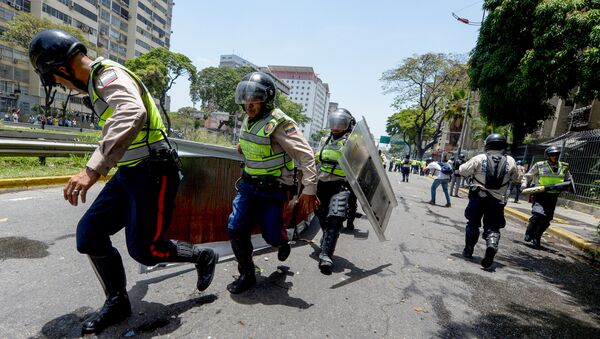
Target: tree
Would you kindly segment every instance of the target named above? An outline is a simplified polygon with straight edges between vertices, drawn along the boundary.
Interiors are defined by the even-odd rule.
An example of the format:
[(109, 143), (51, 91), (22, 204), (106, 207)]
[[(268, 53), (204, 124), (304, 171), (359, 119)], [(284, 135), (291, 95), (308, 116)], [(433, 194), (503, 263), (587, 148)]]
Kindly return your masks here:
[(275, 99), (275, 106), (283, 111), (287, 115), (291, 118), (300, 126), (307, 124), (311, 119), (302, 113), (304, 109), (303, 105), (292, 101), (286, 96), (280, 93), (278, 93)]
[(317, 131), (310, 136), (311, 140), (317, 144), (321, 141), (322, 138), (327, 136), (330, 134), (330, 130), (326, 129), (322, 129)]
[(598, 97), (600, 64), (600, 14), (598, 9), (593, 9), (591, 1), (575, 0), (528, 0), (520, 1), (498, 0), (486, 0), (483, 8), (490, 12), (482, 25), (476, 46), (469, 61), (470, 69), (471, 88), (480, 92), (480, 113), (493, 125), (513, 125), (513, 151), (524, 138), (526, 133), (531, 133), (539, 127), (540, 122), (552, 116), (554, 110), (547, 100), (556, 94), (566, 99), (574, 89), (578, 89), (577, 100), (587, 100)]
[[(21, 13), (11, 21), (6, 22), (7, 30), (0, 35), (0, 40), (7, 43), (12, 46), (21, 49), (28, 50), (29, 44), (34, 36), (41, 31), (48, 29), (60, 29), (72, 35), (82, 42), (88, 49), (97, 51), (96, 47), (84, 37), (81, 30), (76, 27), (55, 23), (45, 18), (38, 18), (26, 13)], [(56, 89), (46, 97), (45, 115), (51, 114), (50, 106), (53, 102), (56, 91)], [(75, 95), (69, 91), (66, 99), (62, 104), (62, 116), (66, 116), (66, 111), (70, 98)]]
[[(415, 146), (418, 158), (422, 158), (424, 153), (436, 144), (441, 134), (447, 106), (451, 97), (452, 92), (466, 79), (466, 67), (455, 57), (451, 55), (428, 53), (422, 55), (404, 59), (402, 64), (397, 68), (386, 71), (380, 80), (384, 82), (383, 88), (386, 93), (392, 93), (396, 95), (392, 106), (400, 110), (410, 108), (410, 110), (402, 113), (402, 118), (410, 122), (410, 129), (407, 129), (408, 125), (403, 127), (404, 132), (410, 135)], [(429, 132), (433, 127), (433, 133)]]
[(127, 61), (126, 66), (140, 78), (153, 96), (159, 99), (160, 107), (167, 120), (168, 127), (171, 123), (165, 107), (167, 93), (175, 82), (180, 77), (187, 76), (188, 80), (193, 84), (196, 80), (196, 68), (188, 57), (180, 53), (172, 52), (162, 47), (156, 48), (136, 58)]
[[(208, 113), (216, 111), (229, 112), (230, 116), (229, 120), (223, 122), (218, 128), (225, 124), (232, 128), (237, 114), (243, 112), (241, 105), (235, 103), (235, 90), (238, 84), (246, 74), (256, 70), (250, 67), (228, 68), (230, 67), (208, 67), (201, 70), (197, 76), (197, 80), (192, 86), (190, 92), (194, 103), (200, 101), (202, 102), (201, 107), (203, 111)], [(274, 105), (279, 108), (298, 123), (300, 126), (311, 120), (302, 113), (303, 106), (290, 100), (284, 95), (278, 93), (275, 99)]]

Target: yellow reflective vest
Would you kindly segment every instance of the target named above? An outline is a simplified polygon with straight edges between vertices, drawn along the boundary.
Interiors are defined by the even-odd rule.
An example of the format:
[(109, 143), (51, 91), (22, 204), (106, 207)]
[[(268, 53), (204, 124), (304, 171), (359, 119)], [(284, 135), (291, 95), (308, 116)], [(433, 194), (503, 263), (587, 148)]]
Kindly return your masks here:
[(88, 88), (94, 111), (99, 117), (98, 123), (102, 128), (105, 123), (113, 114), (113, 109), (98, 93), (95, 86), (96, 80), (100, 71), (107, 67), (113, 67), (121, 69), (127, 73), (139, 86), (142, 92), (141, 97), (148, 115), (146, 125), (136, 136), (121, 159), (116, 163), (117, 167), (133, 167), (149, 156), (150, 149), (156, 150), (168, 148), (168, 144), (164, 141), (165, 129), (158, 109), (149, 91), (138, 77), (124, 66), (109, 60), (102, 60), (93, 64), (92, 66)]
[[(558, 161), (558, 171), (555, 173), (550, 165), (547, 161), (541, 161), (536, 164), (538, 171), (538, 181), (539, 185), (544, 186), (548, 186), (564, 182), (565, 180), (566, 172), (568, 168), (568, 164)], [(560, 193), (560, 191), (549, 191), (546, 193)]]
[(245, 165), (244, 172), (252, 176), (269, 176), (280, 177), (282, 173), (281, 170), (284, 167), (291, 171), (294, 169), (294, 161), (288, 154), (283, 151), (276, 153), (273, 149), (271, 143), (271, 135), (281, 123), (288, 122), (296, 123), (291, 118), (286, 115), (279, 109), (274, 109), (272, 112), (261, 119), (251, 124), (248, 123), (248, 118), (246, 117), (243, 123), (240, 138), (240, 146), (243, 152)]
[(326, 137), (324, 143), (319, 152), (319, 160), (321, 164), (320, 169), (321, 171), (342, 177), (346, 176), (344, 170), (339, 167), (339, 160), (342, 154), (341, 148), (345, 145), (349, 134), (348, 133), (336, 140), (332, 138)]

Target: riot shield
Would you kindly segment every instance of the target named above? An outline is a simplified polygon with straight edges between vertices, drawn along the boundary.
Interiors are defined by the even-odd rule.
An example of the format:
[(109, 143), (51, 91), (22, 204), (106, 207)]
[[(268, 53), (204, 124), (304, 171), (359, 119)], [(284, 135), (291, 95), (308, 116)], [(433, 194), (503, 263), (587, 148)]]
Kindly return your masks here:
[(339, 161), (340, 167), (345, 171), (347, 179), (353, 191), (356, 195), (374, 230), (380, 241), (386, 240), (384, 234), (392, 212), (393, 208), (397, 206), (397, 201), (373, 140), (365, 119), (357, 123), (342, 150), (342, 155)]

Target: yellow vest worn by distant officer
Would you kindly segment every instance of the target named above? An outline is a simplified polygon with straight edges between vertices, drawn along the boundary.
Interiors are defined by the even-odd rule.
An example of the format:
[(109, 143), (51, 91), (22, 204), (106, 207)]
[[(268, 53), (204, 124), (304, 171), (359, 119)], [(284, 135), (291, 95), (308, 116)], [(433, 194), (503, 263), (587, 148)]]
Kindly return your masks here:
[(336, 140), (332, 138), (328, 142), (324, 144), (319, 152), (319, 160), (321, 164), (320, 170), (327, 173), (342, 177), (346, 176), (345, 172), (339, 166), (338, 160), (339, 160), (342, 154), (341, 149), (345, 144), (347, 140), (347, 134)]
[(294, 169), (294, 160), (288, 154), (283, 151), (277, 153), (273, 150), (270, 137), (279, 125), (285, 122), (290, 122), (294, 123), (294, 121), (278, 109), (274, 109), (270, 114), (250, 125), (247, 118), (244, 120), (240, 137), (240, 146), (243, 152), (245, 165), (244, 172), (252, 176), (269, 176), (280, 177), (282, 173), (281, 170), (284, 167), (291, 171)]
[[(558, 171), (555, 173), (550, 165), (547, 161), (541, 161), (536, 164), (538, 168), (538, 174), (539, 178), (538, 181), (539, 185), (543, 186), (547, 186), (556, 184), (561, 183), (565, 181), (565, 173), (568, 168), (568, 164), (558, 161)], [(558, 193), (561, 191), (549, 191), (546, 193)]]
[[(102, 60), (92, 65), (88, 89), (92, 102), (94, 110), (99, 117), (98, 123), (102, 128), (105, 123), (113, 114), (113, 108), (108, 105), (97, 92), (95, 84), (100, 71), (107, 67), (113, 67), (121, 69), (127, 73), (138, 84), (142, 91), (141, 96), (148, 115), (146, 125), (137, 135), (117, 164), (117, 167), (133, 167), (149, 156), (149, 147), (153, 149), (167, 148), (164, 138), (165, 129), (158, 109), (152, 97), (147, 89), (140, 79), (132, 72), (120, 64), (107, 60)], [(106, 82), (112, 79), (103, 79), (103, 77), (109, 78), (117, 74), (103, 74), (100, 81)]]

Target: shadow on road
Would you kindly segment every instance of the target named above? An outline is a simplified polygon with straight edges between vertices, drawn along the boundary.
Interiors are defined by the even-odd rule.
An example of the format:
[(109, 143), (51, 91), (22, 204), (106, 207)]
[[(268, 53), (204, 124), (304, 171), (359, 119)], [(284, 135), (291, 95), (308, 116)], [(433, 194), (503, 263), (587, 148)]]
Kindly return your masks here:
[[(179, 315), (197, 307), (216, 301), (218, 297), (213, 294), (203, 295), (187, 300), (167, 305), (143, 300), (148, 291), (149, 285), (164, 281), (195, 269), (186, 269), (161, 276), (139, 281), (130, 289), (129, 294), (132, 305), (132, 316), (125, 321), (103, 331), (98, 337), (104, 338), (151, 336), (157, 334), (163, 335), (171, 333), (181, 326)], [(81, 307), (71, 313), (61, 316), (50, 321), (43, 326), (37, 338), (79, 338), (82, 322), (97, 311), (89, 307)], [(89, 293), (102, 293), (99, 289), (91, 291)]]
[(276, 305), (281, 305), (303, 309), (307, 309), (313, 306), (313, 303), (308, 303), (300, 298), (290, 297), (289, 292), (294, 283), (286, 281), (286, 278), (295, 274), (289, 271), (289, 267), (285, 266), (278, 266), (278, 271), (274, 272), (267, 277), (257, 276), (257, 284), (247, 292), (239, 294), (231, 294), (231, 298), (236, 302), (249, 305), (253, 304)]
[[(600, 271), (582, 262), (565, 259), (559, 256), (553, 256), (551, 250), (544, 256), (537, 256), (525, 248), (508, 253), (502, 253), (500, 260), (510, 267), (523, 270), (523, 274), (509, 274), (506, 280), (500, 281), (494, 278), (466, 272), (460, 273), (437, 269), (423, 268), (425, 272), (459, 281), (473, 287), (469, 303), (479, 312), (477, 316), (464, 323), (450, 320), (441, 324), (442, 330), (435, 336), (443, 338), (470, 337), (485, 338), (497, 338), (500, 333), (502, 338), (600, 338), (600, 290), (596, 287), (600, 277)], [(547, 285), (536, 283), (537, 279), (532, 279), (529, 274), (534, 274), (541, 278)], [(591, 316), (582, 318), (579, 308)], [(460, 257), (457, 252), (451, 256)]]
[(519, 306), (521, 305), (512, 304), (507, 307), (508, 314), (499, 314), (493, 313), (482, 315), (469, 324), (450, 322), (435, 336), (442, 338), (474, 337), (479, 338), (497, 338), (501, 334), (501, 338), (598, 338), (600, 334), (600, 329), (592, 324), (574, 318), (569, 314), (552, 310), (540, 310)]

